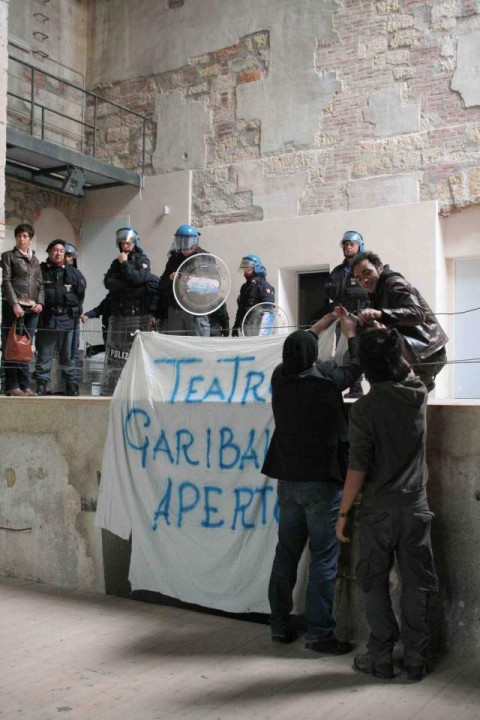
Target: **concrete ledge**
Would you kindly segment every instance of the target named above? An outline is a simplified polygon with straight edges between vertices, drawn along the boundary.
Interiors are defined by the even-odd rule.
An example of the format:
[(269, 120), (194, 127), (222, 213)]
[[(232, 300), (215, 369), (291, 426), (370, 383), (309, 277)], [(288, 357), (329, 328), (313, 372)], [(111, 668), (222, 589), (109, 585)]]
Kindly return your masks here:
[[(123, 595), (128, 592), (127, 573), (129, 544), (104, 534), (93, 525), (103, 450), (108, 424), (110, 398), (85, 396), (76, 398), (53, 396), (45, 398), (0, 398), (0, 525), (13, 530), (0, 530), (0, 574), (45, 582), (75, 589), (117, 592)], [(480, 490), (480, 404), (475, 400), (450, 401), (431, 401), (428, 410), (428, 437), (429, 493), (431, 508), (436, 515), (433, 525), (433, 547), (440, 579), (440, 592), (431, 601), (433, 646), (436, 651), (472, 655), (480, 651)], [(357, 548), (354, 527), (353, 542), (342, 550), (336, 597), (338, 630), (341, 636), (363, 639), (366, 635), (361, 596), (356, 587), (355, 570)], [(391, 580), (395, 602), (399, 596), (399, 580), (394, 570)]]

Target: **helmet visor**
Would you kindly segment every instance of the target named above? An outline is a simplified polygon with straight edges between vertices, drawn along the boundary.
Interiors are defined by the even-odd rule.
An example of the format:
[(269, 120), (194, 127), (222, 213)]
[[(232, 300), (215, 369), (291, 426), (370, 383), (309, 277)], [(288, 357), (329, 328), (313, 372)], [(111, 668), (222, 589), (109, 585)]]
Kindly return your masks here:
[(117, 231), (116, 236), (116, 240), (117, 244), (124, 242), (132, 243), (136, 244), (138, 237), (137, 233), (133, 229), (129, 228), (125, 228)]
[(198, 243), (198, 235), (175, 235), (175, 246), (177, 251), (187, 250), (195, 247)]
[(243, 257), (240, 264), (239, 269), (239, 271), (242, 271), (246, 269), (254, 269), (256, 264), (254, 260), (251, 258), (247, 257)]

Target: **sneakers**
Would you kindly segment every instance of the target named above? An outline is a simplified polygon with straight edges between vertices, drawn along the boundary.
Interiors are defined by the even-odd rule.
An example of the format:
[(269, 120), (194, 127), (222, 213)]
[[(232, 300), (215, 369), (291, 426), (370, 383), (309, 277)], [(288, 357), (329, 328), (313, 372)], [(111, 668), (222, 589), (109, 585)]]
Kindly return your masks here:
[(305, 647), (306, 648), (322, 654), (341, 655), (349, 653), (353, 648), (352, 644), (347, 641), (339, 641), (333, 634), (324, 638), (320, 638), (310, 642), (306, 642)]
[(298, 637), (298, 632), (294, 628), (290, 627), (281, 632), (272, 631), (272, 642), (275, 642), (284, 644), (288, 644), (294, 642)]
[(381, 679), (394, 679), (393, 661), (391, 655), (391, 654), (383, 659), (382, 661), (377, 661), (373, 660), (368, 652), (366, 653), (355, 656), (353, 664), (354, 669)]
[(27, 394), (18, 387), (17, 387), (5, 391), (5, 395), (9, 397), (15, 396), (18, 397), (25, 397), (26, 395)]
[(47, 382), (43, 381), (37, 381), (36, 388), (36, 392), (38, 396), (46, 396), (47, 394)]
[(74, 383), (67, 383), (66, 386), (66, 395), (69, 396), (79, 396), (79, 389), (78, 384)]

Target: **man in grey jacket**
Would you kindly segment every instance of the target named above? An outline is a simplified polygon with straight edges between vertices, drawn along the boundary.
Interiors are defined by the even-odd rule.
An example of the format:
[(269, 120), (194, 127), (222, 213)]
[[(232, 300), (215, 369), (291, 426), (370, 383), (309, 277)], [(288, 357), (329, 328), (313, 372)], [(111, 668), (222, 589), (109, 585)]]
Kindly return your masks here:
[[(357, 582), (365, 597), (365, 611), (370, 630), (366, 654), (355, 657), (354, 666), (357, 670), (388, 680), (394, 676), (392, 652), (395, 643), (401, 638), (404, 648), (404, 665), (408, 679), (420, 681), (426, 672), (426, 658), (430, 637), (426, 619), (428, 594), (437, 590), (437, 579), (432, 556), (430, 536), (431, 513), (427, 502), (426, 429), (427, 390), (421, 380), (413, 375), (409, 366), (402, 356), (402, 339), (396, 330), (376, 329), (364, 333), (359, 342), (359, 358), (371, 387), (370, 392), (351, 406), (349, 421), (350, 456), (345, 488), (336, 526), (336, 534), (341, 542), (349, 542), (346, 532), (348, 514), (359, 493), (362, 492), (359, 520), (359, 559), (357, 567)], [(393, 611), (389, 590), (389, 576), (396, 555), (402, 584), (400, 629)]]

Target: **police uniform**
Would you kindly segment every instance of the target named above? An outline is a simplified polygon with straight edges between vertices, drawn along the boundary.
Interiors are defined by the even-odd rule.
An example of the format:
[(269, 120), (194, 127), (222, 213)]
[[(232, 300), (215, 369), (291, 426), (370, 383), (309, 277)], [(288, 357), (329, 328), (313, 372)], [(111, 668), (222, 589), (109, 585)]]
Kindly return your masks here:
[(264, 275), (255, 273), (241, 286), (237, 301), (238, 306), (233, 328), (232, 334), (238, 334), (238, 331), (241, 327), (246, 314), (254, 306), (264, 302), (275, 303), (275, 290), (273, 286), (269, 284)]

